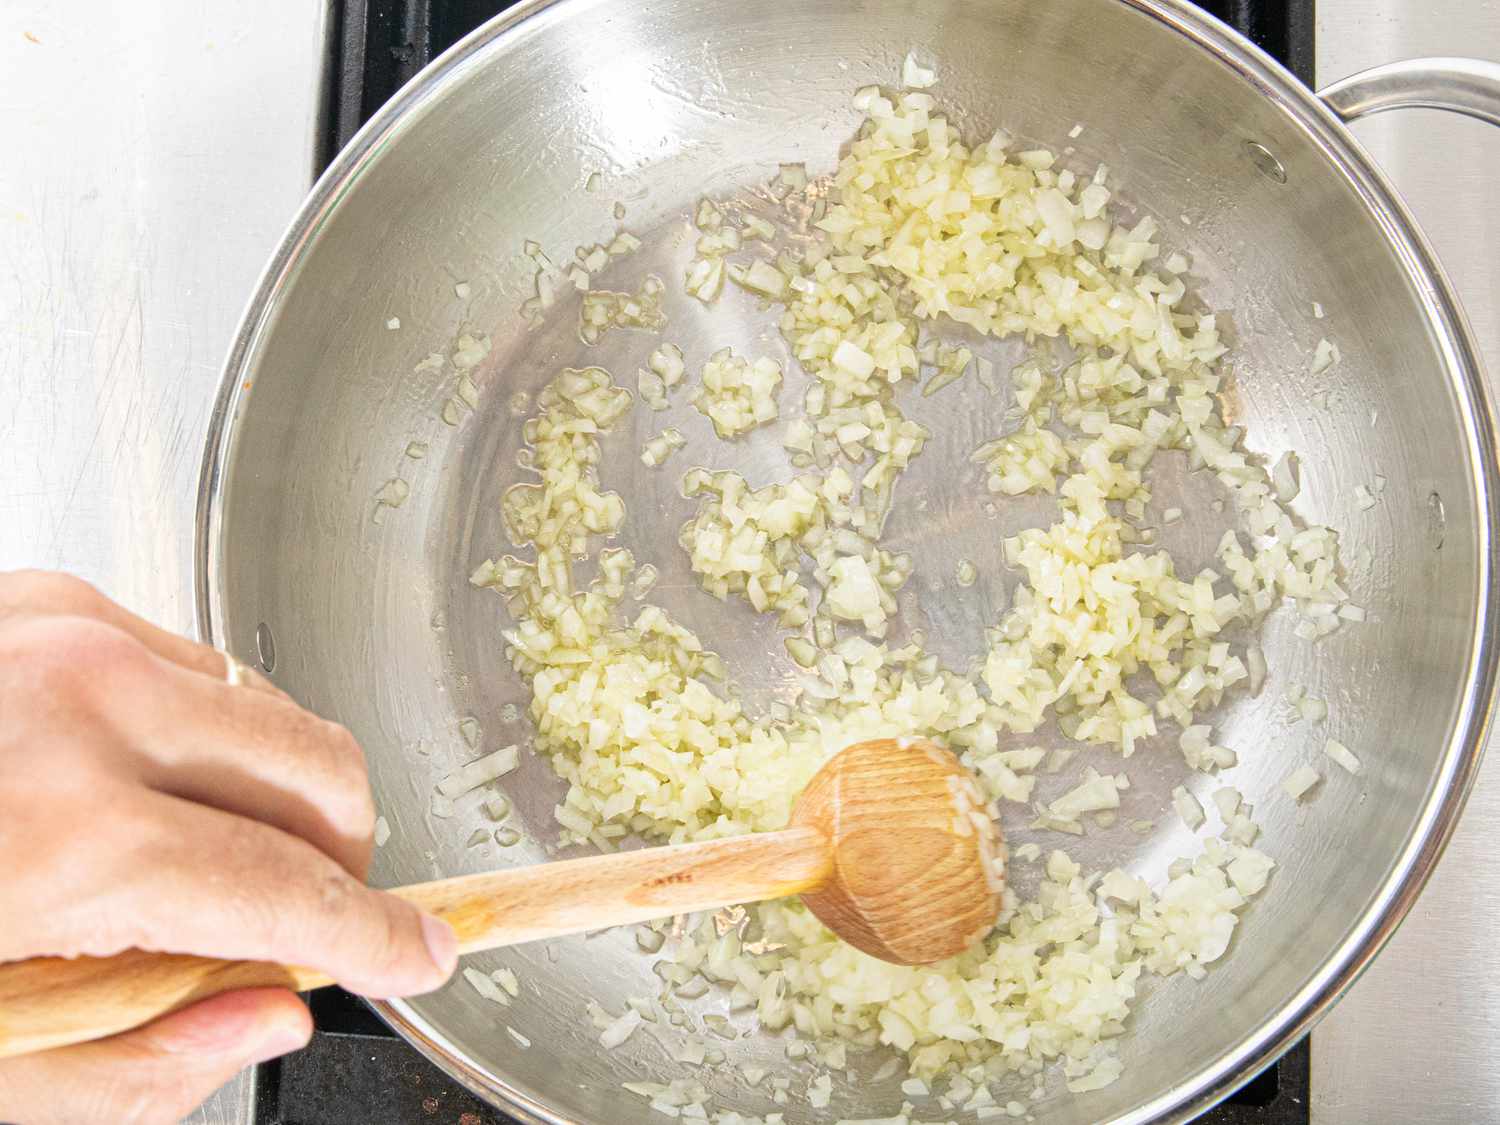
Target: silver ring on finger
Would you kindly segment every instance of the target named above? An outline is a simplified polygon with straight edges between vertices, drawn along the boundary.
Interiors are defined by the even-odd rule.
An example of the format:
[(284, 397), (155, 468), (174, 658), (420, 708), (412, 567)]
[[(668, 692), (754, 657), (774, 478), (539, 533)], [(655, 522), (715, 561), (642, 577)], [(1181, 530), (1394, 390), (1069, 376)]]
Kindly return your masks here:
[(226, 651), (223, 651), (225, 666), (224, 681), (231, 686), (239, 686), (244, 684), (248, 681), (250, 673), (248, 668)]

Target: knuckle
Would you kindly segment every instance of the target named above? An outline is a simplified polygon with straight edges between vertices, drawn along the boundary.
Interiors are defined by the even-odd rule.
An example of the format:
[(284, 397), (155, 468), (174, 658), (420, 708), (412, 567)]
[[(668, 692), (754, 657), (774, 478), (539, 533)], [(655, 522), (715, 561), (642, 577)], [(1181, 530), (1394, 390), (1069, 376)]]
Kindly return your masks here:
[[(347, 951), (359, 948), (359, 921), (362, 916), (357, 887), (346, 873), (315, 847), (297, 839), (282, 851), (263, 893), (249, 896), (245, 909), (255, 914), (269, 911), (264, 923), (275, 932), (274, 946), (288, 950), (286, 959), (317, 948)], [(292, 888), (293, 894), (283, 897), (280, 888)]]
[(340, 871), (328, 873), (321, 879), (317, 888), (317, 910), (323, 919), (335, 919), (352, 929), (361, 930), (365, 927), (366, 914), (361, 891), (347, 875)]
[[(30, 800), (5, 809), (6, 830), (18, 840), (25, 839), (32, 854), (48, 857), (46, 864), (16, 862), (0, 887), (0, 916), (7, 920), (0, 928), (0, 962), (42, 955), (70, 956), (93, 951), (84, 945), (109, 939), (95, 923), (93, 903), (84, 899), (99, 887), (100, 857), (87, 854), (66, 834), (48, 822), (57, 818), (38, 815), (38, 805), (67, 799), (70, 794), (54, 788), (29, 793)], [(66, 871), (72, 884), (63, 889), (57, 872)]]
[[(236, 817), (215, 818), (213, 837), (216, 850), (230, 858), (208, 862), (192, 848), (185, 848), (171, 825), (158, 824), (133, 859), (148, 866), (143, 877), (126, 876), (133, 885), (127, 889), (127, 900), (137, 903), (132, 924), (141, 932), (134, 945), (160, 951), (180, 951), (185, 931), (195, 943), (205, 941), (205, 920), (224, 944), (223, 955), (256, 960), (295, 961), (297, 953), (315, 935), (295, 893), (309, 878), (304, 862), (322, 858), (309, 846), (300, 851), (261, 823)], [(198, 902), (196, 917), (185, 923), (180, 903)]]
[[(295, 900), (283, 901), (280, 889), (306, 882), (308, 874), (302, 862), (319, 863), (322, 857), (309, 844), (305, 851), (290, 851), (285, 854), (268, 855), (262, 867), (263, 877), (248, 881), (236, 891), (232, 912), (243, 931), (269, 950), (287, 950), (282, 959), (292, 959), (296, 951), (315, 937), (318, 920), (313, 911), (298, 908)], [(257, 824), (247, 824), (243, 834), (248, 848), (262, 848), (264, 828)]]
[(120, 690), (124, 679), (135, 680), (147, 670), (152, 660), (144, 646), (121, 630), (91, 618), (76, 616), (57, 616), (33, 620), (7, 632), (4, 655), (20, 659), (29, 673), (40, 681), (38, 686), (74, 703)]
[(381, 918), (372, 916), (361, 890), (355, 886), (352, 880), (341, 873), (327, 877), (319, 888), (320, 894), (318, 908), (321, 915), (336, 927), (338, 945), (345, 949), (360, 949), (362, 961), (377, 965), (383, 963), (383, 951), (387, 936)]
[(181, 913), (171, 904), (187, 900), (188, 891), (201, 879), (200, 856), (184, 855), (178, 831), (127, 788), (113, 788), (106, 782), (87, 833), (70, 832), (52, 841), (50, 871), (66, 871), (69, 875), (54, 910), (47, 952), (61, 956), (108, 956), (130, 948), (170, 950), (180, 936)]
[[(317, 850), (247, 818), (216, 817), (212, 836), (216, 852), (230, 858), (208, 861), (194, 848), (184, 846), (178, 826), (158, 820), (142, 825), (136, 845), (127, 849), (128, 863), (122, 864), (118, 890), (103, 896), (101, 907), (90, 912), (117, 948), (137, 947), (149, 951), (183, 952), (187, 941), (198, 952), (212, 952), (235, 959), (268, 960), (295, 963), (320, 941), (317, 912), (308, 907), (307, 885), (324, 871), (327, 861)], [(193, 918), (185, 918), (181, 903), (195, 902)]]
[(404, 906), (397, 908), (388, 906), (372, 911), (376, 921), (372, 926), (372, 964), (383, 974), (404, 974), (412, 959), (414, 929), (407, 915), (409, 911)]
[(107, 603), (105, 596), (93, 585), (73, 575), (35, 569), (27, 569), (0, 575), (0, 606), (37, 613), (93, 616)]
[(351, 732), (340, 724), (317, 720), (324, 743), (328, 746), (331, 781), (329, 800), (341, 827), (357, 836), (373, 833), (376, 811), (370, 790), (365, 756), (359, 744)]
[(241, 709), (237, 721), (247, 742), (263, 749), (276, 764), (275, 769), (287, 780), (295, 779), (296, 806), (309, 812), (321, 831), (307, 837), (318, 843), (330, 829), (340, 844), (330, 852), (363, 874), (358, 848), (373, 835), (376, 812), (362, 753), (352, 734), (342, 726), (326, 721), (294, 704), (255, 692), (234, 696), (235, 706)]
[(348, 728), (338, 723), (319, 719), (324, 737), (332, 749), (337, 762), (349, 769), (356, 770), (362, 778), (365, 774), (366, 765), (364, 753), (358, 741)]
[(343, 957), (356, 966), (362, 980), (377, 985), (381, 982), (406, 976), (412, 949), (409, 929), (404, 918), (405, 904), (383, 902), (378, 894), (367, 889), (342, 873), (323, 882), (319, 907), (324, 926), (334, 926), (334, 942)]

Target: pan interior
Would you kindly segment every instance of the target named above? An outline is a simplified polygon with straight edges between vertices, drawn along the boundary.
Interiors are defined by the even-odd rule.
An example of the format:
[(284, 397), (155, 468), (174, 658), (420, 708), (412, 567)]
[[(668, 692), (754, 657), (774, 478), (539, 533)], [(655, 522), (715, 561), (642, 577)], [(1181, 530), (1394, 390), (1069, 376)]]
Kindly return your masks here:
[[(1290, 114), (1168, 24), (1126, 4), (868, 0), (612, 3), (569, 0), (538, 11), (454, 67), (367, 158), (296, 256), (249, 358), (224, 475), (214, 585), (228, 648), (253, 655), (261, 627), (275, 637), (275, 680), (308, 706), (348, 724), (364, 745), (391, 839), (377, 853), (373, 879), (388, 885), (552, 858), (561, 783), (534, 757), (507, 780), (521, 844), (466, 846), (484, 816), (468, 804), (447, 820), (428, 812), (435, 781), (471, 755), (463, 720), (487, 750), (528, 738), (527, 690), (503, 653), (504, 604), (466, 581), (474, 566), (507, 547), (498, 499), (517, 480), (525, 407), (563, 366), (600, 365), (629, 387), (656, 337), (612, 331), (594, 348), (579, 342), (572, 296), (535, 332), (517, 314), (532, 286), (527, 239), (558, 259), (627, 227), (645, 243), (597, 281), (623, 290), (651, 272), (667, 281), (668, 339), (684, 347), (691, 376), (717, 347), (783, 360), (787, 412), (805, 384), (769, 314), (735, 291), (707, 311), (680, 291), (694, 237), (685, 218), (703, 194), (759, 203), (780, 162), (827, 174), (859, 121), (849, 97), (862, 84), (894, 84), (910, 48), (938, 63), (937, 96), (973, 140), (1001, 125), (1085, 174), (1103, 162), (1123, 203), (1162, 225), (1164, 246), (1190, 253), (1197, 292), (1230, 328), (1234, 420), (1267, 463), (1294, 449), (1303, 463), (1298, 515), (1339, 530), (1352, 595), (1371, 617), (1312, 646), (1293, 637), (1290, 612), (1275, 614), (1262, 635), (1269, 676), (1257, 698), (1237, 692), (1212, 716), (1216, 740), (1239, 751), (1241, 765), (1224, 776), (1253, 806), (1278, 872), (1242, 918), (1232, 951), (1203, 981), (1154, 980), (1120, 1047), (1127, 1071), (1112, 1087), (1074, 1097), (1055, 1081), (1032, 1111), (1059, 1122), (1117, 1120), (1175, 1092), (1187, 1097), (1208, 1071), (1283, 1014), (1381, 899), (1438, 780), (1463, 710), (1482, 577), (1473, 451), (1451, 374), (1410, 277), (1373, 214)], [(659, 1120), (620, 1083), (698, 1077), (723, 1107), (758, 1114), (779, 1109), (725, 1066), (711, 1072), (670, 1061), (677, 1028), (652, 1029), (605, 1053), (584, 1010), (591, 999), (613, 1013), (660, 985), (627, 930), (471, 958), (478, 969), (513, 968), (521, 996), (502, 1010), (461, 980), (400, 1007), (472, 1067), (471, 1080), (512, 1090), (565, 1120), (629, 1123)], [(901, 613), (945, 660), (964, 668), (1017, 584), (998, 553), (1002, 537), (1050, 519), (1050, 503), (992, 499), (967, 454), (1002, 431), (1008, 401), (969, 378), (928, 400), (908, 393), (902, 407), (936, 436), (903, 480), (885, 543), (916, 561)], [(619, 542), (662, 573), (652, 597), (723, 655), (749, 700), (784, 697), (793, 670), (773, 621), (699, 592), (675, 540), (694, 507), (676, 488), (686, 466), (735, 467), (757, 486), (792, 473), (770, 432), (725, 447), (681, 397), (668, 414), (635, 410), (605, 442), (601, 475), (628, 503)], [(1117, 827), (1072, 839), (1006, 822), (1010, 845), (1063, 846), (1088, 869), (1127, 864), (1151, 878), (1196, 846), (1166, 797), (1187, 775), (1172, 729), (1128, 763), (1133, 787)], [(1188, 513), (1162, 537), (1187, 574), (1212, 554), (1219, 519), (1196, 518), (1217, 494), (1203, 476), (1164, 456), (1152, 476), (1158, 504)], [(478, 405), (451, 427), (440, 416), (455, 391), (453, 368), (422, 364), (466, 332), (489, 334), (493, 348), (474, 374)], [(1319, 754), (1328, 736), (1351, 746), (1366, 766), (1358, 778), (1331, 778), (1306, 805), (1285, 798), (1279, 782)], [(830, 1117), (873, 1118), (898, 1111), (900, 1079), (836, 1081)], [(803, 1089), (814, 1070), (767, 1035), (724, 1042), (730, 1062), (765, 1066)], [(640, 443), (669, 424), (689, 438), (665, 471), (639, 463)], [(1329, 702), (1328, 724), (1295, 723), (1281, 697), (1293, 685)], [(1323, 336), (1339, 344), (1341, 363), (1314, 377), (1309, 359)], [(1023, 354), (1020, 343), (989, 341), (982, 349), (1002, 373)], [(376, 518), (376, 493), (399, 476), (411, 495)], [(1355, 487), (1387, 481), (1377, 507), (1358, 510)], [(791, 1124), (822, 1119), (796, 1098), (783, 1111)], [(1252, 143), (1276, 155), (1286, 180), (1266, 175)], [(1079, 761), (1114, 769), (1114, 754), (1100, 748)], [(961, 559), (977, 564), (972, 586), (953, 580)], [(1062, 775), (1040, 784), (1043, 800), (1066, 787)], [(1156, 821), (1144, 836), (1126, 826), (1136, 816)], [(865, 1076), (885, 1057), (875, 1053), (854, 1066)]]

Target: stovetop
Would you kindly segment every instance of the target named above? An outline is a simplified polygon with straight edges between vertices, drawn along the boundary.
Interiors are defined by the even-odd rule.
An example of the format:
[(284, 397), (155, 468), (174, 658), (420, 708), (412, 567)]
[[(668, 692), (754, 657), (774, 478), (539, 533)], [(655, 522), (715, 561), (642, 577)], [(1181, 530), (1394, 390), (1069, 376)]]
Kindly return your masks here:
[[(309, 996), (317, 1031), (306, 1050), (257, 1068), (254, 1125), (404, 1125), (430, 1122), (445, 1125), (514, 1125), (512, 1118), (483, 1103), (394, 1034), (362, 1001), (332, 987)], [(334, 23), (319, 143), (319, 170), (325, 167), (367, 119), (432, 59), (515, 0), (344, 0), (332, 4)], [(1196, 1125), (1308, 1125), (1311, 1050), (1306, 1039), (1220, 1105), (1197, 1119)], [(1313, 0), (1201, 0), (1199, 5), (1252, 39), (1310, 85), (1314, 61)]]
[[(393, 1033), (364, 1002), (334, 987), (311, 993), (309, 999), (317, 1030), (307, 1049), (257, 1068), (254, 1125), (517, 1125), (512, 1118), (482, 1102)], [(1311, 1052), (1306, 1039), (1223, 1103), (1196, 1120), (1195, 1125), (1307, 1125)]]

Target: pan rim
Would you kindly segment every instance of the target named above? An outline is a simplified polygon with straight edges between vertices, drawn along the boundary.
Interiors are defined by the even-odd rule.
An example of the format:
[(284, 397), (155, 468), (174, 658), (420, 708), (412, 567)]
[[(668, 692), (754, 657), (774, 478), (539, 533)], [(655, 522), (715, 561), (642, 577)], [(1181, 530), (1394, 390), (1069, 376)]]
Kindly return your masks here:
[[(1443, 358), (1443, 374), (1456, 398), (1480, 523), (1474, 530), (1477, 559), (1477, 607), (1457, 713), (1436, 779), (1412, 831), (1372, 903), (1314, 975), (1260, 1028), (1181, 1083), (1113, 1120), (1119, 1125), (1188, 1121), (1224, 1098), (1269, 1065), (1310, 1029), (1352, 985), (1395, 932), (1433, 871), (1453, 832), (1477, 774), (1493, 712), (1500, 634), (1495, 607), (1493, 532), (1500, 523), (1500, 469), (1496, 460), (1496, 425), (1477, 349), (1459, 302), (1425, 238), (1392, 186), (1333, 112), (1281, 65), (1234, 31), (1183, 0), (1112, 0), (1157, 21), (1235, 72), (1308, 137), (1376, 220), (1411, 284)], [(391, 140), (470, 71), (485, 64), (521, 26), (544, 16), (561, 19), (597, 0), (524, 0), (465, 37), (432, 63), (368, 121), (312, 187), (257, 282), (232, 341), (210, 415), (198, 487), (194, 553), (196, 617), (201, 639), (222, 644), (226, 603), (222, 557), (227, 471), (246, 394), (244, 379), (302, 256), (343, 195)], [(380, 1016), (424, 1055), (470, 1089), (532, 1125), (581, 1125), (467, 1058), (445, 1035), (403, 1000), (372, 1003)]]

